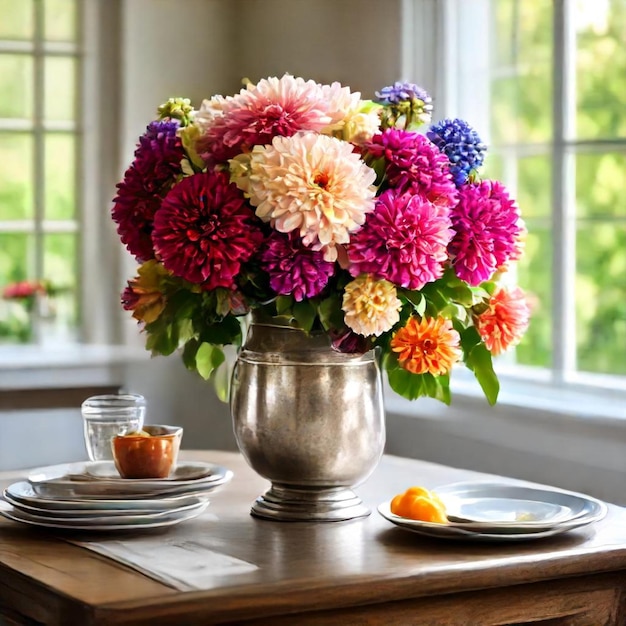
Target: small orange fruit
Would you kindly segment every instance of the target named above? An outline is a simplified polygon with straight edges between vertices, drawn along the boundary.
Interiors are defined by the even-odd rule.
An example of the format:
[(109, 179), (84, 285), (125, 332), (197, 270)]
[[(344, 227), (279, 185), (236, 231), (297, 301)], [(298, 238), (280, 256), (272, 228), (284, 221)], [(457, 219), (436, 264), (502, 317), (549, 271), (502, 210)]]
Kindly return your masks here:
[(446, 523), (447, 521), (445, 506), (437, 494), (423, 487), (414, 486), (409, 488), (402, 494), (396, 495), (392, 500), (390, 506), (391, 512), (396, 515), (407, 518), (436, 523)]

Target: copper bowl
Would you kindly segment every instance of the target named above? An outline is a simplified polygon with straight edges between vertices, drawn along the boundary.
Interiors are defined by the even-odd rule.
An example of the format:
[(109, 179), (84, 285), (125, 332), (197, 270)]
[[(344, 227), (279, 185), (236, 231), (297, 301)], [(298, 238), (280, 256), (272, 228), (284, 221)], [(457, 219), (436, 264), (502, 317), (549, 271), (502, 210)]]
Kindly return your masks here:
[(183, 432), (182, 427), (162, 425), (144, 425), (143, 430), (137, 433), (130, 433), (113, 437), (112, 442), (112, 448), (115, 466), (122, 478), (135, 479), (167, 478), (175, 468)]

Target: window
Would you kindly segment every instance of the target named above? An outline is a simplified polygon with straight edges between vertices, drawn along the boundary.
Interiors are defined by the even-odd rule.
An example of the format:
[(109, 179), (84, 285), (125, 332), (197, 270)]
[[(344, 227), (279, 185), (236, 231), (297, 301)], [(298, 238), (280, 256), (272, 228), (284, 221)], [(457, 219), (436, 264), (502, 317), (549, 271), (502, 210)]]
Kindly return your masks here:
[(626, 390), (626, 248), (626, 47), (626, 0), (454, 0), (445, 4), (446, 23), (454, 77), (446, 81), (447, 112), (471, 121), (491, 149), (483, 175), (503, 179), (520, 204), (529, 231), (525, 256), (517, 269), (519, 282), (531, 295), (536, 305), (529, 332), (514, 354), (515, 373), (520, 374), (525, 366), (547, 370), (552, 385), (588, 384), (616, 390)]
[[(32, 341), (42, 334), (64, 334), (67, 340), (77, 326), (78, 304), (77, 256), (79, 247), (79, 199), (80, 195), (78, 161), (81, 131), (79, 113), (81, 48), (79, 37), (81, 18), (80, 3), (75, 0), (0, 0), (0, 93), (0, 225), (0, 289), (6, 290), (0, 317), (0, 341)], [(9, 287), (24, 281), (36, 286), (35, 295)]]

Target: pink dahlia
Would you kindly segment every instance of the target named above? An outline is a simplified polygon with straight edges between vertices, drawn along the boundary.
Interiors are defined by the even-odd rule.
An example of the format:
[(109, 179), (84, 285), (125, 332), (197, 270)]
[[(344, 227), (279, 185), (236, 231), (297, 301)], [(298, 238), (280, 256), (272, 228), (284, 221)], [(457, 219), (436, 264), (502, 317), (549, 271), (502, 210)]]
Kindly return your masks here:
[(481, 282), (489, 279), (497, 269), (505, 265), (510, 258), (518, 254), (519, 241), (523, 231), (518, 206), (500, 182), (487, 180), (477, 184), (463, 185), (460, 189), (460, 201), (451, 212), (452, 223), (455, 234), (449, 246), (449, 251), (457, 276), (471, 285), (477, 285)]
[(285, 234), (274, 231), (269, 237), (261, 254), (261, 260), (262, 268), (270, 275), (270, 286), (278, 295), (292, 295), (297, 302), (318, 295), (328, 283), (329, 278), (333, 275), (335, 267), (334, 263), (324, 261), (322, 252), (312, 250), (304, 246), (295, 232)]
[(118, 191), (112, 210), (112, 218), (118, 225), (117, 231), (127, 248), (138, 260), (143, 261), (154, 258), (154, 254), (151, 237), (154, 215), (159, 208), (164, 197), (181, 174), (181, 161), (184, 155), (180, 140), (176, 134), (180, 123), (175, 120), (153, 121), (147, 128), (146, 132), (139, 140), (134, 161), (125, 173), (123, 181), (117, 185)]
[(486, 346), (493, 355), (497, 356), (518, 343), (528, 328), (530, 313), (530, 309), (525, 294), (518, 286), (512, 289), (498, 288), (491, 297), (489, 301), (489, 308), (476, 318), (475, 323), (478, 331)]
[(169, 192), (155, 216), (152, 236), (156, 253), (165, 267), (176, 275), (194, 283), (201, 283), (207, 290), (219, 287), (233, 288), (242, 263), (247, 262), (263, 240), (260, 225), (236, 186), (228, 183), (228, 173), (211, 171), (194, 175), (184, 179)]
[(237, 179), (237, 184), (250, 194), (250, 200), (260, 218), (282, 233), (298, 232), (304, 245), (314, 250), (323, 250), (325, 261), (334, 262), (337, 257), (337, 244), (347, 244), (351, 234), (364, 223), (366, 214), (373, 210), (375, 172), (365, 164), (350, 143), (331, 137), (314, 133), (299, 133), (291, 137), (275, 137), (270, 146), (256, 146), (251, 155), (247, 179)]
[(453, 234), (448, 209), (436, 205), (420, 196), (409, 193), (399, 194), (394, 190), (387, 190), (378, 198), (374, 212), (369, 214), (363, 227), (352, 235), (348, 250), (350, 264), (349, 271), (354, 276), (364, 273), (370, 273), (407, 289), (420, 289), (427, 283), (435, 280), (443, 275), (443, 264), (448, 260), (447, 247)]
[(275, 136), (290, 136), (301, 130), (319, 131), (333, 121), (327, 112), (328, 104), (323, 96), (321, 86), (311, 80), (306, 81), (286, 74), (281, 78), (273, 77), (259, 81), (257, 85), (250, 84), (237, 95), (221, 102), (221, 114), (214, 118), (206, 133), (198, 142), (196, 147), (199, 154), (210, 164), (224, 162), (240, 153), (250, 151), (254, 145), (270, 144)]
[(448, 158), (426, 137), (417, 133), (391, 128), (380, 134), (375, 135), (365, 147), (367, 153), (375, 158), (384, 158), (386, 162), (386, 174), (390, 186), (401, 192), (412, 190), (413, 193), (420, 193), (433, 203), (446, 207), (452, 207), (457, 203), (458, 195), (454, 181), (450, 172), (450, 164)]

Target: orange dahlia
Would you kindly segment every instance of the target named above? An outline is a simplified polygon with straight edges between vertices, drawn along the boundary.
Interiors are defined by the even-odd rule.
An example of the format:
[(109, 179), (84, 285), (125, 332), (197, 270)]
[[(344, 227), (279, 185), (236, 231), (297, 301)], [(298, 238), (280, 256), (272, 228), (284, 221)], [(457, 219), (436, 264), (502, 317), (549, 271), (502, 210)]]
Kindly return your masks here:
[(502, 287), (495, 290), (489, 301), (489, 308), (478, 316), (475, 323), (478, 331), (486, 346), (493, 355), (497, 356), (518, 343), (524, 334), (529, 324), (530, 310), (525, 294), (518, 286), (510, 289)]
[(445, 375), (461, 357), (462, 353), (459, 347), (460, 337), (458, 333), (452, 326), (451, 321), (442, 317), (432, 318), (425, 317), (420, 321), (415, 317), (411, 317), (403, 328), (399, 329), (393, 336), (390, 343), (391, 349), (398, 354), (399, 363), (405, 369), (415, 374), (429, 373), (433, 375)]

